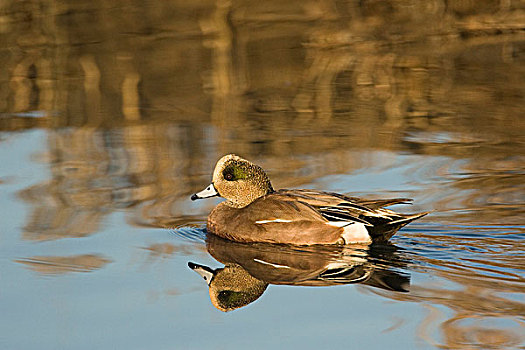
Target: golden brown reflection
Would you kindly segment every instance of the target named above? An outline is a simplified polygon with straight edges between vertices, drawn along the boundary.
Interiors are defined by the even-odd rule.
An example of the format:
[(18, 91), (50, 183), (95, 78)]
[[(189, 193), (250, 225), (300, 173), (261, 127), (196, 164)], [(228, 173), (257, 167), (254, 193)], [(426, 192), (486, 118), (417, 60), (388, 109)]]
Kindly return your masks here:
[[(523, 180), (525, 122), (522, 117), (524, 68), (523, 9), (515, 2), (488, 1), (481, 4), (461, 0), (424, 3), (392, 0), (383, 2), (302, 2), (294, 3), (266, 2), (262, 5), (248, 2), (132, 2), (121, 8), (94, 2), (88, 5), (67, 1), (51, 7), (9, 1), (3, 5), (0, 38), (5, 55), (0, 55), (6, 74), (0, 78), (5, 88), (0, 89), (0, 131), (11, 131), (42, 127), (49, 129), (47, 157), (52, 167), (52, 179), (23, 192), (34, 208), (24, 236), (29, 239), (54, 239), (68, 235), (78, 237), (96, 232), (104, 216), (121, 207), (136, 207), (132, 221), (138, 224), (162, 226), (183, 213), (185, 196), (201, 186), (200, 179), (221, 154), (236, 152), (279, 172), (281, 187), (298, 185), (326, 175), (351, 172), (362, 167), (364, 160), (349, 151), (378, 150), (451, 157), (450, 167), (440, 168), (449, 190), (425, 188), (425, 194), (439, 211), (451, 211), (457, 220), (490, 223), (517, 223), (524, 213), (520, 202), (525, 194)], [(429, 168), (424, 175), (432, 176), (435, 169)], [(314, 168), (304, 168), (305, 164), (319, 164)]]
[(29, 268), (41, 274), (63, 274), (71, 272), (90, 272), (101, 268), (112, 261), (108, 259), (97, 255), (91, 255), (81, 255), (61, 257), (62, 256), (38, 256), (16, 260), (16, 262), (23, 264)]
[[(461, 252), (484, 251), (472, 260), (448, 260), (422, 252), (421, 260), (438, 268), (429, 271), (459, 286), (457, 290), (429, 286), (406, 293), (388, 293), (390, 297), (449, 307), (455, 314), (440, 326), (445, 336), (443, 348), (515, 347), (519, 332), (461, 323), (463, 319), (521, 317), (524, 305), (501, 296), (502, 292), (523, 295), (523, 280), (515, 270), (522, 267), (523, 240), (489, 236), (475, 230), (478, 225), (523, 225), (525, 189), (525, 124), (523, 116), (525, 70), (524, 7), (519, 1), (496, 0), (372, 1), (191, 1), (133, 0), (125, 2), (22, 1), (6, 0), (0, 6), (0, 143), (22, 130), (45, 129), (46, 141), (36, 158), (49, 164), (50, 177), (19, 192), (30, 209), (21, 238), (38, 241), (91, 235), (102, 230), (105, 218), (116, 211), (125, 210), (132, 225), (155, 227), (201, 224), (211, 207), (188, 208), (188, 196), (209, 182), (210, 168), (222, 154), (235, 152), (267, 168), (277, 188), (298, 187), (328, 175), (401, 169), (411, 193), (394, 194), (416, 198), (420, 206), (413, 211), (437, 210), (427, 221), (462, 223), (479, 239), (460, 240), (449, 233), (414, 235), (420, 242), (458, 248)], [(76, 262), (74, 257), (35, 257), (19, 261), (33, 268), (54, 270), (59, 266), (101, 266), (108, 261), (93, 255), (93, 265)], [(174, 248), (169, 245), (147, 247), (152, 259), (171, 255)], [(421, 157), (403, 164), (400, 154)], [(430, 334), (433, 312), (423, 330)]]
[(395, 246), (370, 246), (366, 245), (342, 246), (318, 246), (298, 247), (258, 243), (250, 244), (229, 241), (209, 234), (205, 243), (209, 254), (226, 266), (214, 270), (206, 266), (189, 262), (189, 267), (201, 275), (209, 286), (210, 297), (214, 306), (221, 311), (230, 311), (247, 305), (258, 299), (270, 284), (302, 286), (329, 286), (359, 283), (391, 291), (408, 292), (410, 276), (396, 270), (408, 263), (396, 251)]

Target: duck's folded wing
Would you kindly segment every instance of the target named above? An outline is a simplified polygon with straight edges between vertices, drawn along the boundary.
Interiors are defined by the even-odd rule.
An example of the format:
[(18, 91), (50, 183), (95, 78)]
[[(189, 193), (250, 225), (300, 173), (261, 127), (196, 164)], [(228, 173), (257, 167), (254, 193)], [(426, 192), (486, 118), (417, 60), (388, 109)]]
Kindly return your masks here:
[(282, 200), (296, 201), (307, 204), (313, 208), (327, 220), (331, 222), (354, 222), (361, 223), (365, 225), (370, 225), (367, 221), (360, 218), (360, 215), (371, 212), (369, 209), (346, 198), (335, 193), (310, 190), (280, 190), (275, 194), (281, 196)]
[(397, 204), (412, 204), (413, 199), (405, 198), (382, 199), (374, 200), (358, 198), (355, 198), (357, 203), (360, 205), (365, 206), (368, 208), (373, 209), (377, 209)]
[(405, 216), (383, 208), (386, 206), (397, 204), (409, 204), (412, 200), (405, 198), (401, 198), (372, 200), (355, 197), (351, 197), (336, 193), (311, 190), (281, 190), (276, 192), (291, 199), (290, 200), (296, 199), (313, 207), (323, 215), (328, 221), (349, 221), (362, 223), (367, 226), (371, 226), (379, 224), (384, 224), (405, 218)]

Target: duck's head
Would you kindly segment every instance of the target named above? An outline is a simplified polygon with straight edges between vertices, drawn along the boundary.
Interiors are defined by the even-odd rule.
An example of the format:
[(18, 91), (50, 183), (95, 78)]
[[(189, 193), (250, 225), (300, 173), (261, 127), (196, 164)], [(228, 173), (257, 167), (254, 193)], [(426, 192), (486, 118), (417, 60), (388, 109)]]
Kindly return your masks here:
[(271, 183), (266, 173), (261, 167), (233, 154), (229, 154), (221, 158), (217, 163), (214, 169), (212, 183), (204, 190), (193, 195), (191, 198), (193, 200), (218, 196), (222, 197), (228, 200), (226, 203), (232, 207), (241, 208), (251, 203), (255, 200), (273, 191)]

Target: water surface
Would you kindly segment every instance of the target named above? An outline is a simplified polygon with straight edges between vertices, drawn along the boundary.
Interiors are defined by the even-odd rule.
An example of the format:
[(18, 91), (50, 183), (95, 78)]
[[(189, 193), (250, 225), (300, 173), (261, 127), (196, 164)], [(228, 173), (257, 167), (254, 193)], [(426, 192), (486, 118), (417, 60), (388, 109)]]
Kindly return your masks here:
[[(150, 1), (110, 3), (7, 1), (0, 5), (0, 61), (4, 68), (0, 81), (0, 206), (3, 213), (0, 234), (0, 346), (5, 349), (180, 348), (331, 348), (512, 349), (525, 347), (525, 244), (525, 121), (524, 116), (525, 46), (523, 5), (514, 1), (433, 1), (254, 2)], [(405, 213), (432, 211), (430, 215), (400, 230), (387, 246), (299, 248), (237, 245), (214, 241), (205, 232), (206, 217), (219, 199), (191, 202), (188, 196), (208, 185), (216, 160), (232, 151), (265, 167), (275, 188), (312, 188), (375, 198), (413, 197), (414, 205), (394, 208)], [(219, 311), (205, 281), (188, 267), (188, 261), (222, 271), (230, 289), (219, 297), (236, 305), (231, 312)], [(279, 271), (284, 262), (295, 265), (294, 273)]]

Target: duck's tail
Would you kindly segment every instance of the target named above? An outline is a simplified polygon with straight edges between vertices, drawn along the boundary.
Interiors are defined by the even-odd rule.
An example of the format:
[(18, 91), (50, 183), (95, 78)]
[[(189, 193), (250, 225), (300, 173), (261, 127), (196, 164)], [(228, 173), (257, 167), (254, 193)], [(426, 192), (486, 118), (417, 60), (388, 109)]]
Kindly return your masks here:
[(378, 225), (371, 227), (367, 227), (369, 233), (372, 238), (373, 242), (386, 242), (400, 229), (411, 222), (424, 216), (430, 213), (430, 211), (409, 215), (399, 214), (391, 221)]

